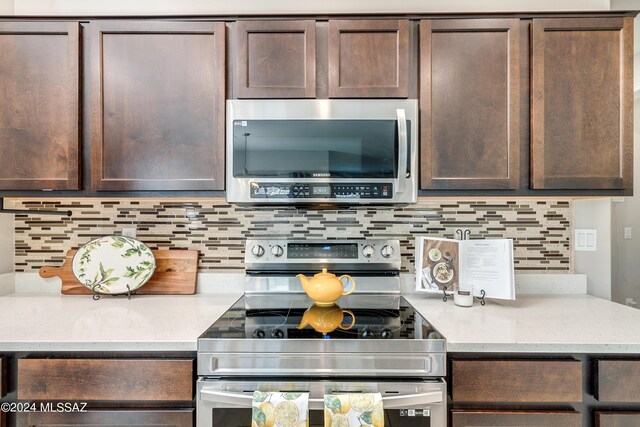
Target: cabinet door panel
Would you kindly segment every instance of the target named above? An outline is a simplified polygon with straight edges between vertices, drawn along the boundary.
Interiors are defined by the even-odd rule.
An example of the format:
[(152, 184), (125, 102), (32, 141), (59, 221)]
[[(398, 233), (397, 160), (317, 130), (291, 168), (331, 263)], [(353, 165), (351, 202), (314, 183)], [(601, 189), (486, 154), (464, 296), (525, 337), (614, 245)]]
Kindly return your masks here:
[(111, 410), (97, 411), (91, 410), (86, 412), (66, 413), (49, 412), (37, 413), (18, 413), (17, 418), (17, 425), (39, 427), (52, 426), (97, 426), (101, 425), (113, 427), (138, 426), (193, 427), (193, 408), (184, 410), (150, 410), (146, 411), (130, 410)]
[(529, 403), (570, 403), (582, 401), (582, 362), (573, 360), (452, 360), (452, 398), (454, 402)]
[(421, 187), (425, 189), (513, 189), (519, 187), (520, 143), (519, 127), (520, 101), (520, 63), (519, 19), (475, 19), (471, 20), (444, 20), (422, 21), (420, 25), (421, 79)]
[(306, 20), (304, 21), (237, 21), (236, 28), (237, 57), (235, 63), (234, 94), (237, 98), (314, 98), (316, 90), (315, 47), (315, 21)]
[(632, 185), (633, 137), (633, 17), (623, 18), (589, 18), (533, 19), (532, 86), (532, 184), (534, 189), (630, 189)]
[(19, 190), (39, 190), (43, 189), (72, 190), (80, 188), (79, 134), (80, 76), (79, 66), (80, 54), (79, 24), (59, 22), (2, 22), (0, 26), (0, 92), (2, 96), (0, 109), (0, 189)]
[(3, 357), (0, 357), (0, 398), (4, 397), (7, 393), (7, 359)]
[(452, 413), (452, 427), (472, 427), (489, 426), (494, 427), (501, 426), (538, 427), (543, 426), (566, 427), (580, 427), (582, 424), (582, 417), (580, 413), (562, 412), (522, 412), (500, 411), (460, 411), (454, 410)]
[(329, 25), (329, 98), (376, 97), (406, 98), (408, 94), (409, 33), (407, 20), (330, 20)]
[(640, 361), (636, 360), (600, 360), (596, 362), (597, 381), (596, 398), (601, 402), (621, 402), (640, 403)]
[(164, 359), (160, 360), (146, 359), (19, 359), (18, 364), (18, 376), (17, 397), (21, 400), (79, 401), (191, 401), (193, 397), (193, 359)]
[(92, 134), (91, 146), (92, 168), (92, 187), (97, 190), (222, 190), (224, 186), (225, 27), (223, 23), (127, 22), (107, 22), (92, 22)]
[(640, 426), (640, 412), (596, 412), (595, 417), (595, 427), (636, 427)]

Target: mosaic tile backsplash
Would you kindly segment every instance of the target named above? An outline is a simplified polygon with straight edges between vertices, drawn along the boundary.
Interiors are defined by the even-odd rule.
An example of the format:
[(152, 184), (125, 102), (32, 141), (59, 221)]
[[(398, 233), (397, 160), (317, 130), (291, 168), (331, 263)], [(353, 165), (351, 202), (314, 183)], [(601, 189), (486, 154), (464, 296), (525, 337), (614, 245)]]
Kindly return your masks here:
[(200, 251), (199, 268), (200, 272), (215, 271), (238, 272), (243, 270), (244, 248), (245, 239), (258, 237), (307, 239), (318, 238), (342, 239), (365, 238), (391, 238), (400, 240), (402, 251), (402, 271), (413, 272), (414, 237), (424, 235), (455, 238), (457, 228), (469, 228), (472, 238), (514, 238), (515, 272), (573, 272), (571, 244), (572, 226), (572, 207), (570, 201), (546, 201), (524, 200), (421, 202), (411, 206), (391, 208), (368, 207), (340, 210), (300, 210), (288, 207), (272, 208), (240, 207), (228, 204), (222, 200), (188, 201), (66, 199), (41, 201), (23, 200), (11, 201), (16, 209), (72, 210), (72, 218), (32, 214), (15, 216), (15, 269), (19, 272), (33, 272), (44, 265), (58, 265), (63, 261), (67, 250), (77, 248), (91, 239), (108, 234), (120, 234), (122, 227), (137, 227), (138, 238), (154, 249), (194, 249)]

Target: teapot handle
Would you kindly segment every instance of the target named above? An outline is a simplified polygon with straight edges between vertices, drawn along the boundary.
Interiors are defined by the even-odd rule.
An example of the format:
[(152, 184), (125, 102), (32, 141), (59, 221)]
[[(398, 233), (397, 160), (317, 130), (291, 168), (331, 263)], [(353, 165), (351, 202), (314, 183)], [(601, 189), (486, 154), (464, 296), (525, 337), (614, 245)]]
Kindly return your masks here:
[(355, 316), (351, 311), (347, 310), (341, 310), (344, 315), (345, 313), (351, 316), (352, 319), (350, 324), (346, 326), (342, 325), (343, 324), (339, 325), (339, 327), (340, 329), (347, 330), (351, 329), (355, 324), (356, 321)]
[[(351, 281), (352, 286), (350, 290), (342, 293), (342, 296), (345, 296), (350, 294), (354, 292), (356, 287), (356, 285), (355, 281), (351, 276), (347, 275), (343, 275), (338, 278), (342, 283), (342, 279), (346, 277), (347, 278)], [(343, 287), (344, 289), (344, 285), (343, 283)]]

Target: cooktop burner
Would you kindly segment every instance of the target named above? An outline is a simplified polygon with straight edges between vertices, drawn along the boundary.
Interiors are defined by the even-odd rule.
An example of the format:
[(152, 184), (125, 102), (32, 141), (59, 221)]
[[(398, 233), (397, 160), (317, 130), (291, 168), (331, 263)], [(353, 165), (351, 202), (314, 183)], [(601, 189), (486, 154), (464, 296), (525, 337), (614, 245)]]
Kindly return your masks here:
[(287, 294), (285, 295), (246, 295), (239, 300), (210, 327), (200, 338), (211, 339), (275, 340), (279, 339), (368, 340), (441, 340), (444, 338), (400, 295), (373, 295), (355, 294), (341, 298), (335, 305), (324, 307), (316, 304), (304, 294)]

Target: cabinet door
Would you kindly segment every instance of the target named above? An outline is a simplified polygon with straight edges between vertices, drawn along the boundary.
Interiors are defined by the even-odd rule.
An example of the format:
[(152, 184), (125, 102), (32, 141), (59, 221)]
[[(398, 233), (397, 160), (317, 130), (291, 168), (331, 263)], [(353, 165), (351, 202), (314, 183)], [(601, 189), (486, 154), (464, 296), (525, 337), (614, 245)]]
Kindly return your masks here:
[(489, 426), (494, 427), (501, 426), (538, 427), (543, 426), (566, 427), (580, 427), (582, 424), (582, 417), (580, 413), (566, 412), (548, 412), (544, 411), (534, 412), (488, 411), (462, 411), (454, 410), (452, 413), (452, 427), (472, 427)]
[(4, 397), (7, 393), (7, 359), (3, 357), (0, 357), (0, 398)]
[(237, 44), (234, 79), (234, 95), (238, 98), (312, 98), (316, 97), (315, 38), (315, 21), (306, 20), (302, 21), (238, 21), (235, 25), (235, 40)]
[(17, 426), (39, 427), (52, 426), (97, 426), (101, 425), (113, 427), (136, 426), (189, 427), (193, 427), (193, 409), (175, 410), (151, 410), (147, 411), (137, 410), (116, 410), (92, 411), (68, 413), (60, 412), (49, 412), (17, 413)]
[(68, 401), (136, 401), (140, 402), (147, 401), (182, 402), (191, 401), (193, 397), (193, 359), (56, 359), (24, 358), (18, 360), (18, 373), (17, 396), (19, 400)]
[(451, 393), (453, 402), (514, 403), (573, 403), (582, 401), (582, 362), (575, 360), (451, 360)]
[(91, 23), (91, 56), (92, 101), (91, 122), (91, 166), (92, 188), (98, 190), (224, 190), (225, 31), (224, 23), (176, 22), (103, 21)]
[(595, 427), (636, 427), (640, 426), (640, 412), (595, 412)]
[(513, 189), (519, 186), (520, 157), (519, 150), (520, 78), (519, 19), (471, 19), (467, 20), (444, 20), (422, 21), (420, 25), (421, 137), (421, 187), (425, 189)]
[(640, 360), (598, 360), (596, 363), (596, 379), (595, 396), (599, 402), (619, 402), (640, 403)]
[(80, 79), (79, 64), (80, 53), (79, 24), (60, 22), (1, 22), (0, 27), (0, 92), (2, 99), (0, 108), (0, 189), (17, 190), (72, 190), (80, 188), (79, 132)]
[(404, 98), (408, 97), (408, 71), (409, 55), (408, 51), (409, 35), (407, 20), (330, 20), (329, 25), (329, 98), (360, 98), (377, 97)]
[(533, 25), (531, 132), (532, 144), (532, 185), (534, 189), (628, 189), (632, 188), (633, 135), (633, 17), (621, 18), (585, 18), (533, 19)]

